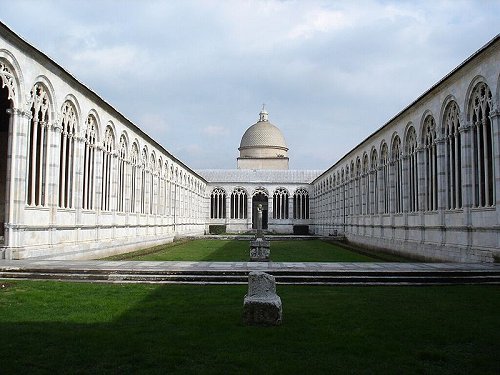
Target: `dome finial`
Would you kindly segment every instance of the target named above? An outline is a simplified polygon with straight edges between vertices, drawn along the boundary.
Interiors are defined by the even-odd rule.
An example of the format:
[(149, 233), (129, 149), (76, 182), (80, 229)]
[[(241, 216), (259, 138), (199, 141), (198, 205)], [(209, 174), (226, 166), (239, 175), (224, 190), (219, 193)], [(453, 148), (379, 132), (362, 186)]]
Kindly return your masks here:
[(268, 113), (265, 108), (265, 104), (263, 104), (262, 107), (262, 109), (259, 115), (260, 116), (259, 121), (262, 122), (267, 122), (268, 120)]

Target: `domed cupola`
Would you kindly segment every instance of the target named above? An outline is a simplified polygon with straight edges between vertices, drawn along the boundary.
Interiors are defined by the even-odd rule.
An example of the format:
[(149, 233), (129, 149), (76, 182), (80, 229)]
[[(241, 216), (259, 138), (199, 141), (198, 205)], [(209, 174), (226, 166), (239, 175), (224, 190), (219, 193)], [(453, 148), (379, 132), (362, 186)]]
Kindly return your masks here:
[(241, 140), (239, 149), (240, 155), (237, 161), (238, 165), (238, 169), (288, 169), (288, 149), (283, 135), (279, 128), (268, 121), (268, 113), (263, 105), (263, 107), (259, 115), (259, 121), (248, 128), (245, 132)]

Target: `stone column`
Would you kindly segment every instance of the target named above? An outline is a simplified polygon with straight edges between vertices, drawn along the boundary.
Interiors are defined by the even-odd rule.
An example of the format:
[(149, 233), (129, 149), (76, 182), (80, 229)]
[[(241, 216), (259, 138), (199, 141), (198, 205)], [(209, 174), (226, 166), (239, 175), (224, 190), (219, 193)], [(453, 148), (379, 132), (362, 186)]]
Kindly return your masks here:
[(421, 146), (416, 149), (418, 176), (419, 191), (418, 192), (418, 210), (420, 214), (421, 236), (421, 240), (422, 244), (425, 240), (425, 227), (424, 229), (425, 222), (424, 215), (426, 204), (426, 190), (425, 161), (425, 148)]
[(5, 224), (4, 243), (6, 247), (11, 248), (6, 254), (7, 259), (17, 258), (18, 254), (12, 251), (12, 248), (23, 246), (23, 237), (19, 227), (24, 224), (24, 209), (26, 202), (26, 193), (27, 158), (29, 127), (29, 122), (31, 118), (31, 112), (14, 108), (6, 110), (10, 116), (9, 120), (8, 139), (8, 150), (6, 170)]
[(253, 211), (252, 201), (252, 197), (251, 195), (247, 195), (247, 229), (252, 229)]
[[(495, 203), (497, 216), (496, 225), (500, 225), (500, 108), (497, 106), (490, 111), (491, 132), (493, 137), (492, 144), (493, 148), (494, 178), (494, 191), (495, 197), (494, 201)], [(500, 249), (500, 232), (497, 231), (497, 249)]]
[(439, 221), (441, 228), (440, 232), (441, 234), (441, 243), (443, 246), (446, 242), (446, 232), (444, 228), (446, 224), (445, 221), (445, 212), (447, 204), (447, 190), (446, 173), (445, 171), (447, 167), (446, 162), (446, 139), (442, 137), (435, 139), (436, 146), (437, 158), (437, 182), (438, 186), (437, 197), (438, 202), (437, 208), (439, 216)]
[[(470, 228), (471, 224), (471, 209), (473, 201), (473, 195), (474, 193), (472, 183), (473, 185), (472, 166), (472, 143), (471, 136), (472, 138), (471, 124), (467, 122), (464, 115), (460, 115), (460, 124), (459, 131), (461, 138), (462, 153), (461, 154), (461, 164), (462, 168), (461, 172), (462, 188), (463, 224), (466, 228)], [(470, 248), (472, 241), (471, 231), (467, 231), (467, 246)]]

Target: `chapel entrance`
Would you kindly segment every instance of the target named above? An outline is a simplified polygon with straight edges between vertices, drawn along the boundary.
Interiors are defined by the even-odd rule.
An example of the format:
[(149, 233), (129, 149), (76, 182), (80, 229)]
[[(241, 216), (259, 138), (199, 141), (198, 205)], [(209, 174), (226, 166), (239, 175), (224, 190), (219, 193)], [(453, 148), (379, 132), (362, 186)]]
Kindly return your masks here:
[(7, 87), (1, 87), (3, 84), (1, 77), (0, 79), (0, 156), (0, 244), (4, 244), (4, 236), (6, 213), (7, 171), (8, 149), (9, 127), (9, 120), (10, 116), (7, 112), (7, 109), (11, 108), (11, 103), (9, 99)]
[(262, 206), (262, 229), (268, 229), (268, 198), (264, 193), (259, 192), (253, 196), (252, 201), (252, 228), (257, 230), (257, 208), (260, 203)]

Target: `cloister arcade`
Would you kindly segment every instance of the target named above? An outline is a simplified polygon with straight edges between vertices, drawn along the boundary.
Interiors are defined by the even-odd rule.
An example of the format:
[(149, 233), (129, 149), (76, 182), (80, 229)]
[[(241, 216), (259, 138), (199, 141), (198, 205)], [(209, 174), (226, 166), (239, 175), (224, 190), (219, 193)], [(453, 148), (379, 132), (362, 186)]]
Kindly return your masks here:
[(210, 194), (210, 217), (209, 224), (225, 225), (229, 231), (244, 231), (256, 228), (257, 206), (261, 204), (263, 212), (263, 229), (267, 229), (282, 233), (292, 233), (294, 225), (308, 225), (310, 217), (309, 212), (309, 193), (306, 187), (296, 187), (292, 196), (286, 187), (276, 187), (271, 194), (267, 188), (260, 186), (253, 186), (248, 189), (241, 187), (234, 187), (230, 193), (220, 186), (214, 186)]
[[(313, 210), (315, 232), (323, 234), (344, 231), (353, 241), (376, 247), (383, 247), (426, 258), (490, 260), (500, 246), (500, 233), (498, 229), (500, 214), (500, 160), (499, 103), (498, 96), (499, 74), (498, 65), (487, 77), (477, 69), (462, 67), (464, 76), (457, 82), (448, 77), (419, 98), (409, 107), (369, 137), (313, 182)], [(468, 76), (468, 86), (464, 84)]]
[[(326, 236), (341, 232), (350, 242), (426, 259), (454, 261), (494, 261), (500, 258), (500, 37), (496, 37), (325, 171), (311, 170), (288, 170), (288, 153), (286, 163), (274, 163), (284, 155), (259, 155), (262, 150), (289, 149), (279, 128), (269, 122), (265, 108), (261, 110), (259, 120), (244, 133), (240, 146), (239, 169), (194, 171), (156, 142), (109, 104), (52, 60), (0, 23), (0, 258), (92, 258), (168, 242), (176, 237), (208, 233), (211, 225), (223, 225), (228, 232), (246, 232), (255, 228), (256, 208), (262, 204), (264, 228), (271, 232), (292, 233), (299, 228), (307, 233)], [(256, 163), (252, 169), (242, 168), (249, 159)]]

